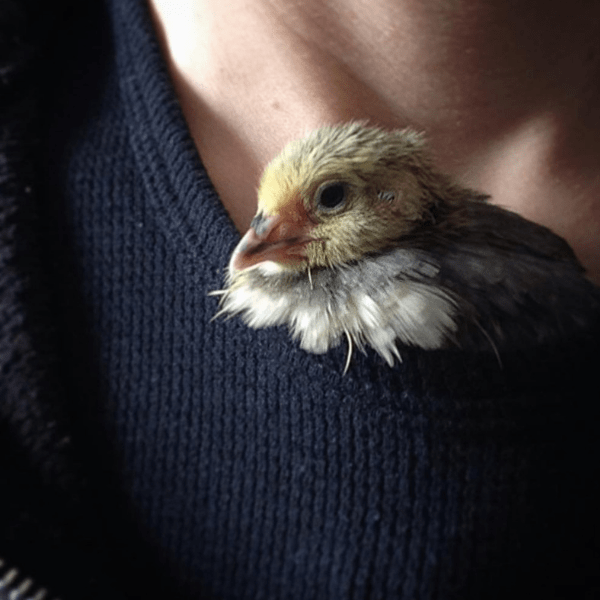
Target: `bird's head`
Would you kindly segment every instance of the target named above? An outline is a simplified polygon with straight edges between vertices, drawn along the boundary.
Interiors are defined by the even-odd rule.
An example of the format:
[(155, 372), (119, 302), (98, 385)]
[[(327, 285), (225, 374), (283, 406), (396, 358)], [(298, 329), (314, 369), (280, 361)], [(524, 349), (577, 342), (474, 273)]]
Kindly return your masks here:
[(291, 142), (265, 169), (258, 191), (258, 210), (249, 229), (234, 252), (230, 264), (230, 276), (258, 265), (265, 271), (304, 271), (312, 268), (337, 266), (358, 260), (366, 254), (385, 250), (427, 220), (437, 195), (431, 192), (437, 184), (423, 152), (423, 142), (420, 135), (410, 130), (388, 131), (358, 123), (322, 127), (304, 138)]

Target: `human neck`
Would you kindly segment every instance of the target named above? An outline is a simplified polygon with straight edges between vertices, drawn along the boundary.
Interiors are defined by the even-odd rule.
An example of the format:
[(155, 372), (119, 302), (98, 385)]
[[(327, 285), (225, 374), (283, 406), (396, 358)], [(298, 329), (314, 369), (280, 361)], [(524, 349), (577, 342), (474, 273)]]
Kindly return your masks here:
[(600, 152), (597, 136), (585, 133), (598, 131), (599, 82), (598, 29), (600, 6), (594, 2), (575, 11), (560, 3), (483, 2), (428, 0), (349, 2), (242, 0), (150, 0), (169, 66), (184, 113), (205, 166), (238, 230), (245, 231), (256, 209), (255, 192), (262, 169), (289, 140), (323, 124), (361, 118), (386, 127), (410, 126), (426, 132), (437, 163), (461, 182), (492, 194), (494, 201), (546, 225), (567, 238), (586, 265), (600, 276), (600, 205), (600, 180), (595, 174)]

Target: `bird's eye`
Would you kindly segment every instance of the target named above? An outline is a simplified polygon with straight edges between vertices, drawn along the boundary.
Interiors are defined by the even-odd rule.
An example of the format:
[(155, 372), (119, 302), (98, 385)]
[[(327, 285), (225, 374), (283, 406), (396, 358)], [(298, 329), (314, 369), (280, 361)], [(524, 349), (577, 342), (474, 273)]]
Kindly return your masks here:
[(346, 187), (343, 183), (337, 182), (324, 184), (316, 193), (316, 204), (318, 208), (324, 211), (332, 211), (341, 207), (346, 203)]

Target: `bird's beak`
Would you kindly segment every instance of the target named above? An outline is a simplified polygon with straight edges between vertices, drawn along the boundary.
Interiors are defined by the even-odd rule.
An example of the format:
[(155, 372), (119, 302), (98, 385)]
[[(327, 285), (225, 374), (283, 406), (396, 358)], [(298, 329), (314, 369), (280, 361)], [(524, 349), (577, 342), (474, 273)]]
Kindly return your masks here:
[(306, 261), (305, 248), (313, 239), (309, 234), (312, 225), (308, 219), (296, 214), (293, 218), (280, 215), (266, 215), (259, 212), (252, 221), (251, 226), (239, 243), (232, 256), (230, 263), (230, 273), (241, 271), (270, 260), (284, 267), (296, 268)]

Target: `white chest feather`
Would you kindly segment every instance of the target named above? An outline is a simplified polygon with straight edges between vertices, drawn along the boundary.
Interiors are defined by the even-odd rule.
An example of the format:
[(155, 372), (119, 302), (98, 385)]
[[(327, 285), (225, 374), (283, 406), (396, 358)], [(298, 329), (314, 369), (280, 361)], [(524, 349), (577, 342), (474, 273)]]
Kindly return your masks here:
[[(423, 271), (435, 269), (431, 264), (415, 263), (411, 257), (410, 266), (399, 250), (394, 253), (336, 269), (321, 269), (312, 273), (310, 279), (306, 273), (288, 273), (274, 269), (272, 263), (265, 263), (240, 274), (222, 295), (220, 314), (240, 314), (246, 323), (254, 329), (286, 324), (303, 349), (315, 353), (322, 353), (338, 345), (345, 335), (352, 344), (360, 348), (369, 345), (391, 365), (399, 357), (396, 342), (432, 349), (440, 348), (456, 329), (455, 319), (457, 308), (449, 294), (435, 285), (427, 283)], [(414, 271), (419, 268), (419, 282), (407, 276), (407, 269)]]

